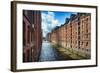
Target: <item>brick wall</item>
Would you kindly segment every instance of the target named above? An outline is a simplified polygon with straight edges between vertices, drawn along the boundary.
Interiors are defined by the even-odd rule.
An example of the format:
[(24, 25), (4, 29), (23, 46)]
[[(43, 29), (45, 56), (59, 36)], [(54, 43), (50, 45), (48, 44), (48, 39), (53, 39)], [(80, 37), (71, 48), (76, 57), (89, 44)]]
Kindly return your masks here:
[(37, 61), (38, 60), (41, 48), (42, 41), (41, 37), (42, 39), (41, 35), (42, 37), (41, 26), (41, 15), (40, 11), (25, 10), (23, 10), (23, 52), (24, 50), (23, 55), (23, 62), (30, 62)]
[[(49, 36), (50, 36), (52, 37), (48, 39), (52, 42), (53, 42), (54, 40), (56, 44), (58, 44), (63, 47), (66, 48), (70, 48), (80, 51), (90, 53), (91, 45), (91, 15), (88, 13), (79, 13), (75, 15), (71, 15), (69, 21), (65, 22), (63, 25), (59, 26), (59, 28), (58, 29), (54, 29), (53, 32), (51, 32)], [(58, 37), (59, 34), (59, 39)], [(57, 40), (59, 41), (55, 41), (56, 40)]]

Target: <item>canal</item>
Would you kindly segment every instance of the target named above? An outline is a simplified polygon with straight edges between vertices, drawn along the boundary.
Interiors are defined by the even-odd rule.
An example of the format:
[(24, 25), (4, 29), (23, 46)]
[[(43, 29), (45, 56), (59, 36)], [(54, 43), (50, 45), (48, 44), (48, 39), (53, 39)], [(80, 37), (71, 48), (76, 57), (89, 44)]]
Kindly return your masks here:
[(50, 43), (51, 42), (45, 41), (43, 41), (42, 44), (42, 48), (39, 60), (40, 62), (47, 61), (54, 61), (59, 60), (59, 57), (57, 51), (53, 48), (52, 47)]

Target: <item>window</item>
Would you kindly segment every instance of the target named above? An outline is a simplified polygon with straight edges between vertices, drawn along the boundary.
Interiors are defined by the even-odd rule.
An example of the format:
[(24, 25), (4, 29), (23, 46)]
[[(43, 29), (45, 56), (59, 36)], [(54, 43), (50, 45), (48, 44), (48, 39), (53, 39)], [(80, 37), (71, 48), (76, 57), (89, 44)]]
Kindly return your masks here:
[(86, 42), (86, 46), (88, 46), (88, 42)]
[(88, 18), (86, 18), (86, 22), (88, 22)]
[(83, 45), (83, 42), (80, 44)]
[(87, 34), (88, 32), (88, 27), (86, 30)]

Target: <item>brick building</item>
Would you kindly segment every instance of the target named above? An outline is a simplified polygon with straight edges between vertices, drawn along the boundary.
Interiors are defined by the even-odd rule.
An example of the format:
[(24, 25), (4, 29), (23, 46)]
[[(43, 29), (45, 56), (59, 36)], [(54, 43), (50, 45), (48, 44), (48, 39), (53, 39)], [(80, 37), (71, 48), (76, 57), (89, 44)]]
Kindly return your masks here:
[(79, 48), (78, 42), (79, 40), (78, 35), (79, 37), (79, 30), (78, 26), (79, 28), (78, 22), (79, 24), (78, 16), (73, 14), (71, 17), (71, 24), (70, 22), (71, 28), (71, 41), (72, 47), (70, 48), (77, 49)]
[(39, 11), (25, 10), (23, 10), (23, 62), (30, 62), (37, 61), (38, 60), (41, 48), (42, 41), (41, 37), (42, 39), (41, 33), (42, 35), (41, 30), (41, 12)]
[(80, 16), (80, 44), (81, 50), (83, 50), (87, 52), (88, 53), (90, 53), (91, 43), (91, 18), (90, 14), (83, 14), (81, 15)]
[[(54, 44), (58, 44), (59, 38), (59, 30), (56, 30), (60, 27), (56, 27), (52, 32), (52, 36), (50, 32), (48, 35), (49, 38), (48, 39)], [(51, 39), (52, 39), (52, 40), (51, 41)]]
[[(52, 36), (55, 36), (55, 39), (59, 41), (55, 41), (56, 43), (65, 48), (67, 48), (75, 50), (80, 52), (84, 52), (90, 55), (91, 43), (91, 15), (88, 13), (76, 13), (78, 14), (73, 14), (69, 17), (71, 18), (66, 18), (66, 19), (65, 23), (58, 28), (58, 29), (52, 31), (56, 33), (55, 34), (51, 33), (53, 32), (49, 33), (49, 37), (50, 37), (49, 39), (51, 42), (54, 41), (54, 38), (50, 36), (54, 35)], [(59, 34), (59, 39), (58, 37)]]

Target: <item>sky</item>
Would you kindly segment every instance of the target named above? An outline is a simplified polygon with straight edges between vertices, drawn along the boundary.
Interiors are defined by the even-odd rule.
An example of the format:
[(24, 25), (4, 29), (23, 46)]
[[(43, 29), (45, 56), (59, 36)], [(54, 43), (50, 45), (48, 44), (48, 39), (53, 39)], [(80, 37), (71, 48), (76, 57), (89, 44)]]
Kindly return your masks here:
[(66, 17), (67, 18), (71, 18), (70, 17), (71, 14), (75, 14), (77, 13), (69, 12), (53, 12), (47, 11), (43, 11), (41, 12), (42, 20), (42, 28), (43, 36), (44, 38), (47, 34), (48, 33), (52, 31), (56, 26), (60, 26), (64, 24), (65, 22)]

